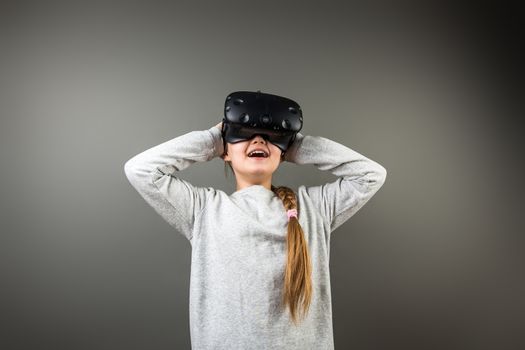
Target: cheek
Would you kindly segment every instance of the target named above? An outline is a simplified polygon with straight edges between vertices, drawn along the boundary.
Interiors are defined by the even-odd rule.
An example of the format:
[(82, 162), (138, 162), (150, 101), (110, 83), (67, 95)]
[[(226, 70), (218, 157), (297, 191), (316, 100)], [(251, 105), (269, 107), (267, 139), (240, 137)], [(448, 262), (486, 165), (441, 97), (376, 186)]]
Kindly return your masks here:
[(250, 158), (245, 155), (244, 151), (239, 151), (235, 154), (235, 158), (236, 158), (238, 162), (244, 162), (246, 159)]
[(228, 148), (228, 154), (233, 158), (238, 158), (242, 156), (243, 154), (243, 152), (238, 148), (240, 147), (230, 146)]

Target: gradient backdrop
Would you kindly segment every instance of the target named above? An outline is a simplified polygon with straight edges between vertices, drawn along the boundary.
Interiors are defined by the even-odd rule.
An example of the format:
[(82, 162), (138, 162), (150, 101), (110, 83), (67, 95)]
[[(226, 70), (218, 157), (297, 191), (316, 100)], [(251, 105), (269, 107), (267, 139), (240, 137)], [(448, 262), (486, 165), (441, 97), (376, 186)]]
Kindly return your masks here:
[[(523, 86), (522, 74), (523, 20), (516, 7), (499, 3), (497, 8), (473, 2), (470, 8), (427, 2), (318, 3), (265, 1), (219, 2), (52, 2), (0, 2), (0, 151), (1, 163), (0, 202), (0, 349), (62, 349), (77, 350), (190, 349), (188, 309), (191, 245), (150, 208), (128, 183), (123, 168), (125, 161), (143, 150), (190, 131), (207, 129), (221, 121), (225, 95), (236, 90), (255, 90), (287, 96), (301, 103), (306, 121), (302, 133), (326, 137), (344, 144), (381, 164), (389, 171), (385, 185), (358, 213), (332, 234), (331, 258), (334, 333), (336, 349), (525, 349), (525, 270), (522, 205), (524, 158), (521, 153)], [(225, 177), (221, 158), (185, 169), (180, 176), (198, 186), (212, 186), (231, 193), (236, 188), (233, 176)], [(335, 181), (335, 175), (285, 162), (274, 176), (274, 184), (294, 187)]]

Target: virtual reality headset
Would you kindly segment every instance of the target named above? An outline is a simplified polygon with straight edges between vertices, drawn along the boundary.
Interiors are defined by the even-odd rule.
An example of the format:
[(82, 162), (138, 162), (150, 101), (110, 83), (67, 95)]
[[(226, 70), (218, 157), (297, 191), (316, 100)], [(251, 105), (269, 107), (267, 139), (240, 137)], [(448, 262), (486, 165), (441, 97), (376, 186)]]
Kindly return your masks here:
[(286, 97), (259, 92), (243, 91), (238, 91), (230, 93), (226, 98), (224, 109), (224, 117), (222, 121), (222, 135), (225, 147), (227, 143), (234, 143), (249, 140), (257, 135), (261, 135), (264, 139), (279, 147), (284, 153), (294, 141), (298, 132), (302, 129), (303, 121), (302, 110), (298, 103)]

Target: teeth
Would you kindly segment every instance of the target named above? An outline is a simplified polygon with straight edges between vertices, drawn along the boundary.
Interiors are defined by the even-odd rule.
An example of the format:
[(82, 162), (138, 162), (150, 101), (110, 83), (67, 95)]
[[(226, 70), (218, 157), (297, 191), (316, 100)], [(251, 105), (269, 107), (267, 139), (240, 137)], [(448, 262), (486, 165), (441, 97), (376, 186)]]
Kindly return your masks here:
[(255, 151), (250, 152), (248, 156), (251, 156), (257, 153), (259, 154), (263, 154), (264, 157), (268, 157), (267, 156), (266, 152), (257, 150)]

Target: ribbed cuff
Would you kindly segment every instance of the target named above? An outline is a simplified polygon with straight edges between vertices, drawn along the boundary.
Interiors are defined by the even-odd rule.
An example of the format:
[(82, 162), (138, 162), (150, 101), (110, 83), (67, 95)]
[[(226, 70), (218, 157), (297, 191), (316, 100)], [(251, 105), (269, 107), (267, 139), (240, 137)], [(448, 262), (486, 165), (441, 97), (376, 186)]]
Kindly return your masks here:
[(298, 132), (294, 141), (290, 147), (287, 150), (284, 157), (284, 160), (293, 163), (295, 163), (296, 156), (299, 149), (301, 145), (303, 139), (305, 135), (304, 135), (299, 132)]
[(210, 152), (211, 159), (216, 157), (220, 157), (224, 152), (224, 146), (223, 141), (222, 134), (221, 130), (218, 127), (214, 126), (208, 129), (209, 133), (210, 131), (212, 144), (211, 145)]

